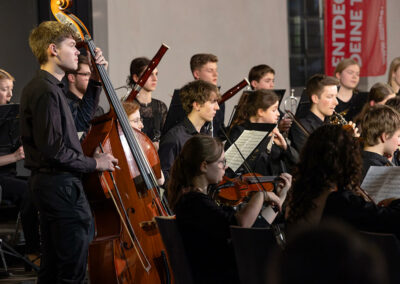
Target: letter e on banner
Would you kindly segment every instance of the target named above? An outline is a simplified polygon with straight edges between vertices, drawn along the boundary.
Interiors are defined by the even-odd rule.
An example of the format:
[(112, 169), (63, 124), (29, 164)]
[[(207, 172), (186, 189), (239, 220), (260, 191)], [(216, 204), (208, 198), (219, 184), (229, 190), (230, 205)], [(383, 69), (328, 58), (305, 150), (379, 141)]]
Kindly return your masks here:
[(335, 68), (340, 61), (345, 58), (353, 58), (360, 64), (361, 68), (360, 75), (364, 77), (369, 76), (379, 76), (385, 74), (387, 62), (387, 40), (386, 11), (386, 0), (365, 1), (361, 0), (326, 0), (325, 3), (325, 72), (328, 75), (333, 75)]

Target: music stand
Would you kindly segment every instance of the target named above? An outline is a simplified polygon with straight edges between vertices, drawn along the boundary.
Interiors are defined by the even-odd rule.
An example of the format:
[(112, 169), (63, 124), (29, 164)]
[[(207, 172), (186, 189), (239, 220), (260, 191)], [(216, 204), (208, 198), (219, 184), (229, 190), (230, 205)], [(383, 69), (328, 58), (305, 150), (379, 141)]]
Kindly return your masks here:
[(0, 105), (0, 155), (5, 154), (9, 154), (15, 151), (21, 144), (20, 140), (19, 123), (19, 104), (9, 104), (5, 105)]

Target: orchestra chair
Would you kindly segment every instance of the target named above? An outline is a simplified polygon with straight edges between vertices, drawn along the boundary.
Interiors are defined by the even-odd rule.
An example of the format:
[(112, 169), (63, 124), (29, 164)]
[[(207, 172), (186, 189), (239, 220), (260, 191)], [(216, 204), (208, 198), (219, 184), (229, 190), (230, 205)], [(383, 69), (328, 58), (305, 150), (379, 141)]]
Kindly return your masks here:
[(275, 235), (272, 229), (266, 228), (244, 228), (236, 226), (231, 226), (230, 228), (232, 241), (236, 259), (237, 266), (241, 283), (264, 284), (266, 283), (266, 279), (267, 264), (269, 257), (278, 247)]
[(400, 263), (400, 242), (398, 238), (393, 234), (379, 233), (363, 231), (360, 231), (361, 235), (367, 240), (375, 244), (381, 251), (386, 260), (389, 275), (390, 283), (400, 283), (400, 269), (399, 271)]
[(155, 217), (158, 227), (160, 233), (167, 252), (170, 264), (174, 275), (175, 283), (180, 284), (193, 284), (193, 280), (191, 271), (181, 236), (177, 226), (176, 219), (169, 217)]

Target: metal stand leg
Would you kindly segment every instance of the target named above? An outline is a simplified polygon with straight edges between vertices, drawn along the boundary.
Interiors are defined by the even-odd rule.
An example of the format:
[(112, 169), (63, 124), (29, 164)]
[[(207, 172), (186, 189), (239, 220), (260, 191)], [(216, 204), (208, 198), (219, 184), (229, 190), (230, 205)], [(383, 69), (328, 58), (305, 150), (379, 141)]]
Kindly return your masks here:
[(5, 271), (3, 276), (10, 276), (10, 272), (9, 274), (8, 269), (5, 259), (3, 249), (3, 242), (1, 238), (0, 241), (0, 253), (3, 265)]

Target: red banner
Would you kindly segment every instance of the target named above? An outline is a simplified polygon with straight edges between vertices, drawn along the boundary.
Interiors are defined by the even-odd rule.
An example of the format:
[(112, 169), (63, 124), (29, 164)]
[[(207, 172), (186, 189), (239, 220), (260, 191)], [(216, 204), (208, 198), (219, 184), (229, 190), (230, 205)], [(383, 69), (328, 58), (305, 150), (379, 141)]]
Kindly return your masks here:
[(353, 58), (360, 64), (361, 68), (360, 75), (364, 77), (369, 76), (377, 76), (385, 74), (386, 70), (387, 56), (387, 48), (386, 13), (386, 0), (325, 0), (325, 73), (332, 76), (338, 63), (344, 58)]

